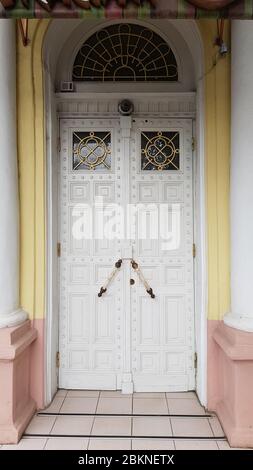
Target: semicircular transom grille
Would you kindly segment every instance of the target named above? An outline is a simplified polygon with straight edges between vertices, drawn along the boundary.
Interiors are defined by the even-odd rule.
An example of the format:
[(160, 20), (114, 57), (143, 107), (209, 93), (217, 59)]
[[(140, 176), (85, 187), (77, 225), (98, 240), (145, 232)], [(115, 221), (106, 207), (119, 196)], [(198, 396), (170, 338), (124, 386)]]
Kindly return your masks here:
[(98, 31), (87, 39), (78, 52), (75, 59), (72, 76), (73, 81), (140, 81), (144, 82), (149, 81), (162, 81), (173, 82), (178, 81), (178, 69), (176, 60), (172, 50), (166, 42), (157, 34), (153, 31), (140, 25), (123, 23), (125, 24), (115, 24)]

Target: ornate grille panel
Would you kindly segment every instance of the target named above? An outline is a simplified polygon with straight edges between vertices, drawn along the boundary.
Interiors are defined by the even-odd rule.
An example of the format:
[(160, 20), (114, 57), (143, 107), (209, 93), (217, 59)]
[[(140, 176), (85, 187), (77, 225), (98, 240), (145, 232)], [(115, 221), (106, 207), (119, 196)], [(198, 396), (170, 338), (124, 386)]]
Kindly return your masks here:
[(103, 169), (111, 170), (111, 132), (73, 132), (73, 170), (105, 170)]
[(142, 26), (134, 24), (115, 24), (101, 30), (92, 35), (83, 45), (76, 56), (74, 64), (72, 77), (73, 81), (163, 81), (171, 82), (178, 81), (178, 72), (177, 63), (173, 52), (166, 42), (157, 34), (151, 30)]
[(160, 171), (167, 170), (180, 170), (180, 137), (179, 132), (162, 132), (155, 131), (151, 132), (141, 132), (141, 170), (156, 170)]

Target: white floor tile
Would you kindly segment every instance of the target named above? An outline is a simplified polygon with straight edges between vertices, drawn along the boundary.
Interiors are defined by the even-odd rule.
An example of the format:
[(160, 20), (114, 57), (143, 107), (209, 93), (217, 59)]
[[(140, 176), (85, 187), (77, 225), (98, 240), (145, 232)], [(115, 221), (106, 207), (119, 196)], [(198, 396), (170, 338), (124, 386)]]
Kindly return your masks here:
[(212, 429), (213, 433), (215, 437), (222, 437), (224, 436), (224, 432), (219, 421), (217, 417), (211, 417), (213, 418), (209, 418), (209, 422)]
[(174, 440), (175, 444), (176, 450), (219, 450), (217, 443), (215, 441), (189, 440)]
[(45, 450), (86, 450), (88, 447), (88, 439), (76, 438), (67, 437), (69, 438), (61, 437), (63, 438), (57, 438), (51, 437), (53, 438), (48, 438), (47, 442), (45, 446)]
[(100, 393), (99, 391), (89, 390), (69, 390), (67, 393), (67, 397), (70, 398), (98, 398)]
[(132, 449), (135, 450), (174, 450), (175, 448), (173, 440), (147, 439), (133, 439), (132, 442)]
[(47, 440), (46, 438), (22, 438), (18, 444), (14, 445), (3, 445), (1, 450), (43, 450)]
[(227, 441), (217, 441), (218, 448), (221, 450), (231, 450), (231, 449)]
[(52, 429), (51, 434), (66, 435), (66, 436), (73, 435), (78, 436), (89, 435), (90, 433), (94, 418), (91, 416), (58, 416)]
[(153, 415), (160, 414), (168, 414), (168, 408), (167, 403), (165, 398), (144, 398), (142, 399), (138, 398), (134, 398), (133, 401), (133, 413), (136, 414), (155, 414)]
[(171, 422), (174, 436), (197, 437), (213, 437), (213, 433), (209, 424), (208, 419), (198, 418), (171, 418)]
[(67, 394), (68, 393), (67, 390), (62, 389), (58, 389), (58, 390), (55, 396), (58, 397), (65, 397)]
[(132, 412), (132, 398), (130, 397), (121, 398), (117, 397), (111, 398), (113, 397), (103, 397), (99, 399), (99, 400), (96, 413), (114, 414), (112, 413), (121, 414), (131, 414)]
[(172, 431), (170, 423), (170, 419), (165, 417), (159, 417), (153, 416), (155, 417), (133, 417), (133, 436), (146, 436), (150, 437), (154, 436), (169, 437), (172, 435)]
[(249, 450), (253, 451), (253, 448), (242, 448), (230, 447), (229, 443), (226, 441), (217, 441), (217, 444), (220, 450), (242, 450), (246, 451), (245, 450), (249, 451)]
[(65, 399), (63, 404), (61, 408), (61, 413), (95, 413), (97, 404), (98, 398), (84, 397), (70, 397), (69, 399), (68, 395)]
[(106, 397), (112, 397), (112, 398), (116, 397), (121, 398), (132, 397), (132, 394), (128, 395), (126, 394), (122, 394), (122, 392), (118, 390), (119, 391), (102, 391), (100, 392), (100, 396), (101, 398)]
[(198, 400), (197, 396), (195, 392), (167, 392), (166, 394), (167, 398), (171, 398), (182, 399), (180, 398), (187, 399), (194, 399)]
[(64, 401), (65, 397), (56, 395), (51, 404), (46, 408), (42, 410), (42, 412), (47, 413), (59, 413), (59, 412)]
[(157, 398), (161, 399), (166, 397), (166, 394), (162, 392), (134, 392), (133, 397), (136, 398), (149, 398), (149, 399), (153, 398)]
[(105, 439), (98, 439), (94, 438), (90, 440), (88, 449), (91, 450), (131, 450), (131, 439), (109, 439), (103, 438)]
[(170, 414), (183, 415), (206, 415), (205, 410), (196, 399), (179, 399), (167, 398), (168, 405), (169, 411)]
[(35, 416), (31, 421), (27, 428), (25, 432), (27, 434), (49, 434), (53, 426), (56, 419), (56, 417), (50, 416)]
[(96, 417), (93, 426), (92, 431), (92, 435), (103, 436), (126, 436), (131, 435), (131, 418), (125, 417)]

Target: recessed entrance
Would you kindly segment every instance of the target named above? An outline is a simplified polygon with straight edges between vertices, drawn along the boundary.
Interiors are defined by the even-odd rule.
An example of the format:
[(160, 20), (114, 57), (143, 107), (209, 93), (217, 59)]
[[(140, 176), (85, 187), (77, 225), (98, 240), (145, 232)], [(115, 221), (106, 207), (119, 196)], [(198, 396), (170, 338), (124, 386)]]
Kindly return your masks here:
[[(62, 118), (61, 123), (60, 183), (60, 235), (61, 247), (60, 270), (60, 355), (61, 359), (59, 382), (60, 388), (81, 389), (120, 389), (125, 393), (136, 391), (186, 391), (195, 389), (194, 348), (193, 216), (192, 173), (192, 120), (165, 118), (150, 116), (142, 119), (134, 115), (130, 117), (118, 117), (74, 119)], [(122, 260), (117, 269), (115, 262)]]
[[(47, 317), (46, 403), (50, 402), (59, 384), (68, 388), (116, 388), (123, 391), (140, 390), (187, 390), (196, 388), (202, 403), (206, 400), (206, 284), (204, 142), (203, 129), (203, 95), (202, 82), (197, 80), (203, 73), (202, 42), (194, 22), (170, 21), (130, 21), (156, 33), (173, 53), (177, 66), (177, 76), (170, 80), (123, 81), (116, 79), (113, 84), (108, 80), (86, 80), (74, 81), (74, 93), (61, 92), (61, 82), (73, 80), (73, 68), (76, 57), (84, 44), (94, 33), (119, 21), (100, 21), (95, 24), (86, 20), (84, 30), (82, 21), (73, 21), (67, 29), (53, 21), (48, 30), (44, 44), (46, 104), (47, 110), (47, 163), (48, 212)], [(68, 207), (70, 198), (69, 185), (74, 181), (86, 183), (89, 190), (84, 205), (90, 199), (94, 205), (95, 186), (106, 181), (115, 184), (115, 193), (105, 190), (103, 196), (105, 200), (107, 196), (115, 203), (123, 198), (121, 204), (124, 213), (128, 203), (152, 205), (160, 204), (164, 197), (178, 197), (174, 190), (165, 196), (162, 188), (166, 183), (177, 181), (185, 188), (181, 173), (182, 168), (164, 168), (163, 156), (159, 155), (157, 159), (146, 162), (142, 147), (145, 143), (145, 137), (141, 138), (141, 130), (148, 132), (148, 139), (155, 139), (162, 130), (170, 140), (172, 131), (179, 127), (184, 135), (183, 123), (192, 128), (186, 141), (180, 137), (180, 151), (184, 163), (189, 148), (191, 162), (190, 191), (194, 188), (190, 211), (190, 235), (188, 239), (188, 254), (191, 250), (191, 297), (195, 291), (195, 323), (193, 309), (188, 331), (180, 329), (184, 342), (175, 341), (171, 349), (162, 348), (170, 334), (175, 338), (175, 330), (163, 321), (166, 310), (164, 296), (184, 296), (181, 280), (179, 291), (175, 287), (168, 288), (167, 278), (173, 283), (182, 276), (164, 268), (167, 258), (157, 251), (151, 238), (155, 254), (139, 256), (139, 245), (145, 246), (141, 239), (130, 252), (122, 243), (123, 238), (112, 240), (113, 251), (107, 262), (98, 261), (104, 257), (99, 255), (95, 264), (92, 250), (86, 256), (79, 255), (74, 258), (82, 267), (79, 273), (74, 269), (76, 278), (73, 293), (85, 294), (85, 288), (93, 300), (93, 306), (108, 305), (109, 299), (116, 298), (115, 288), (121, 284), (121, 301), (127, 315), (120, 313), (120, 332), (116, 331), (114, 346), (93, 341), (98, 332), (104, 338), (102, 330), (96, 330), (95, 318), (99, 308), (90, 310), (92, 325), (89, 333), (94, 350), (89, 358), (92, 375), (103, 376), (110, 381), (109, 385), (78, 384), (80, 376), (90, 378), (84, 365), (87, 360), (78, 355), (78, 348), (87, 352), (87, 343), (75, 341), (74, 353), (72, 359), (77, 361), (73, 375), (77, 377), (76, 384), (62, 385), (62, 372), (70, 379), (68, 351), (70, 332), (76, 335), (77, 330), (69, 330), (69, 306), (66, 302), (64, 309), (62, 294), (69, 294), (58, 284), (68, 276), (65, 286), (71, 278), (69, 272), (63, 272), (60, 265), (64, 263), (63, 256), (59, 262), (55, 249), (57, 242), (61, 242), (63, 254), (65, 235), (62, 225), (62, 196)], [(96, 135), (106, 150), (111, 145), (111, 156), (107, 155), (104, 168), (94, 169), (94, 155), (89, 160), (89, 168), (83, 163), (73, 170), (73, 145), (78, 146), (71, 136), (72, 128), (81, 132), (81, 151), (82, 157), (91, 132), (103, 134)], [(100, 299), (97, 295), (109, 276), (116, 261), (121, 258), (133, 258), (134, 254), (145, 279), (154, 292), (156, 297), (152, 299), (127, 260), (122, 263), (122, 267), (108, 287), (107, 293)], [(112, 163), (115, 128), (120, 134), (120, 165), (128, 163), (128, 170), (119, 170)], [(133, 312), (134, 297), (139, 303), (142, 295), (145, 312), (147, 303), (152, 307), (141, 320), (145, 331), (140, 337), (141, 328)], [(129, 123), (119, 116), (118, 103), (127, 98), (134, 102), (134, 112)], [(66, 190), (62, 186), (63, 180), (57, 169), (58, 136), (61, 143), (60, 159), (62, 165), (63, 149), (67, 148), (66, 163)], [(177, 218), (184, 224), (187, 211), (183, 207), (183, 217), (179, 217), (181, 211), (174, 210), (172, 218), (168, 212), (168, 223)], [(90, 279), (83, 284), (83, 262), (90, 266)], [(94, 272), (96, 264), (106, 264), (106, 271), (98, 277)], [(68, 137), (67, 147), (62, 142), (63, 122), (64, 120)], [(175, 208), (187, 204), (185, 191), (181, 200), (173, 202)], [(192, 132), (196, 133), (198, 144), (196, 150), (192, 150)], [(193, 238), (197, 244), (197, 256), (194, 263), (192, 255)], [(143, 189), (134, 195), (134, 176)], [(150, 326), (152, 317), (158, 320), (159, 333)], [(88, 312), (79, 305), (79, 321), (83, 321), (83, 316)], [(55, 357), (60, 350), (60, 375), (56, 366)], [(198, 352), (198, 370), (194, 369), (194, 351)], [(182, 312), (173, 301), (169, 312)], [(119, 189), (117, 185), (118, 171), (124, 172)], [(158, 278), (156, 267), (161, 259), (163, 268)], [(133, 152), (140, 166), (132, 169)], [(144, 218), (154, 221), (154, 212), (147, 215), (144, 209)], [(103, 132), (111, 130), (111, 144), (109, 143)], [(55, 44), (53, 40), (61, 31), (61, 43)], [(107, 359), (99, 357), (101, 350), (109, 352)], [(174, 259), (180, 268), (182, 259), (175, 254)], [(151, 312), (159, 302), (158, 315)], [(57, 116), (61, 124), (61, 135), (58, 133)], [(79, 196), (82, 204), (84, 191), (82, 186)], [(186, 231), (178, 237), (185, 242)], [(166, 321), (178, 316), (171, 313)], [(114, 145), (114, 159), (119, 157)], [(167, 145), (166, 158), (171, 154)], [(57, 92), (52, 94), (52, 82)], [(193, 224), (193, 204), (196, 222)], [(143, 353), (149, 353), (142, 363)], [(196, 281), (194, 286), (193, 263)], [(64, 321), (68, 328), (63, 332)], [(94, 141), (89, 141), (88, 145), (94, 146)], [(177, 157), (172, 162), (178, 166)], [(98, 350), (95, 363), (94, 351)], [(72, 225), (67, 222), (66, 231)], [(126, 310), (126, 298), (130, 305)], [(122, 150), (128, 157), (123, 159)], [(112, 167), (106, 168), (110, 162), (111, 157)], [(94, 122), (88, 126), (81, 123)], [(116, 308), (113, 312), (117, 321)], [(150, 338), (148, 329), (153, 331)], [(136, 281), (131, 286), (130, 279)], [(182, 383), (177, 383), (180, 375)], [(105, 259), (109, 250), (105, 250)], [(158, 246), (163, 240), (158, 239)]]

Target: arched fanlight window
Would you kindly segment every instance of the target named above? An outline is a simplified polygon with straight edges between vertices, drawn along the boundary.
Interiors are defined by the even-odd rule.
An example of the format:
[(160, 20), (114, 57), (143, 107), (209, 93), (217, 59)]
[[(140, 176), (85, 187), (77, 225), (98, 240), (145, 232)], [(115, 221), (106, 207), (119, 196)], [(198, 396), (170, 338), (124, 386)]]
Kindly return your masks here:
[(125, 24), (115, 24), (98, 31), (87, 39), (78, 52), (74, 62), (72, 77), (72, 81), (84, 81), (88, 82), (95, 81), (103, 82), (108, 81), (138, 81), (142, 82), (155, 81), (175, 82), (178, 81), (178, 69), (176, 59), (172, 50), (162, 37), (153, 31), (140, 25), (123, 23)]

